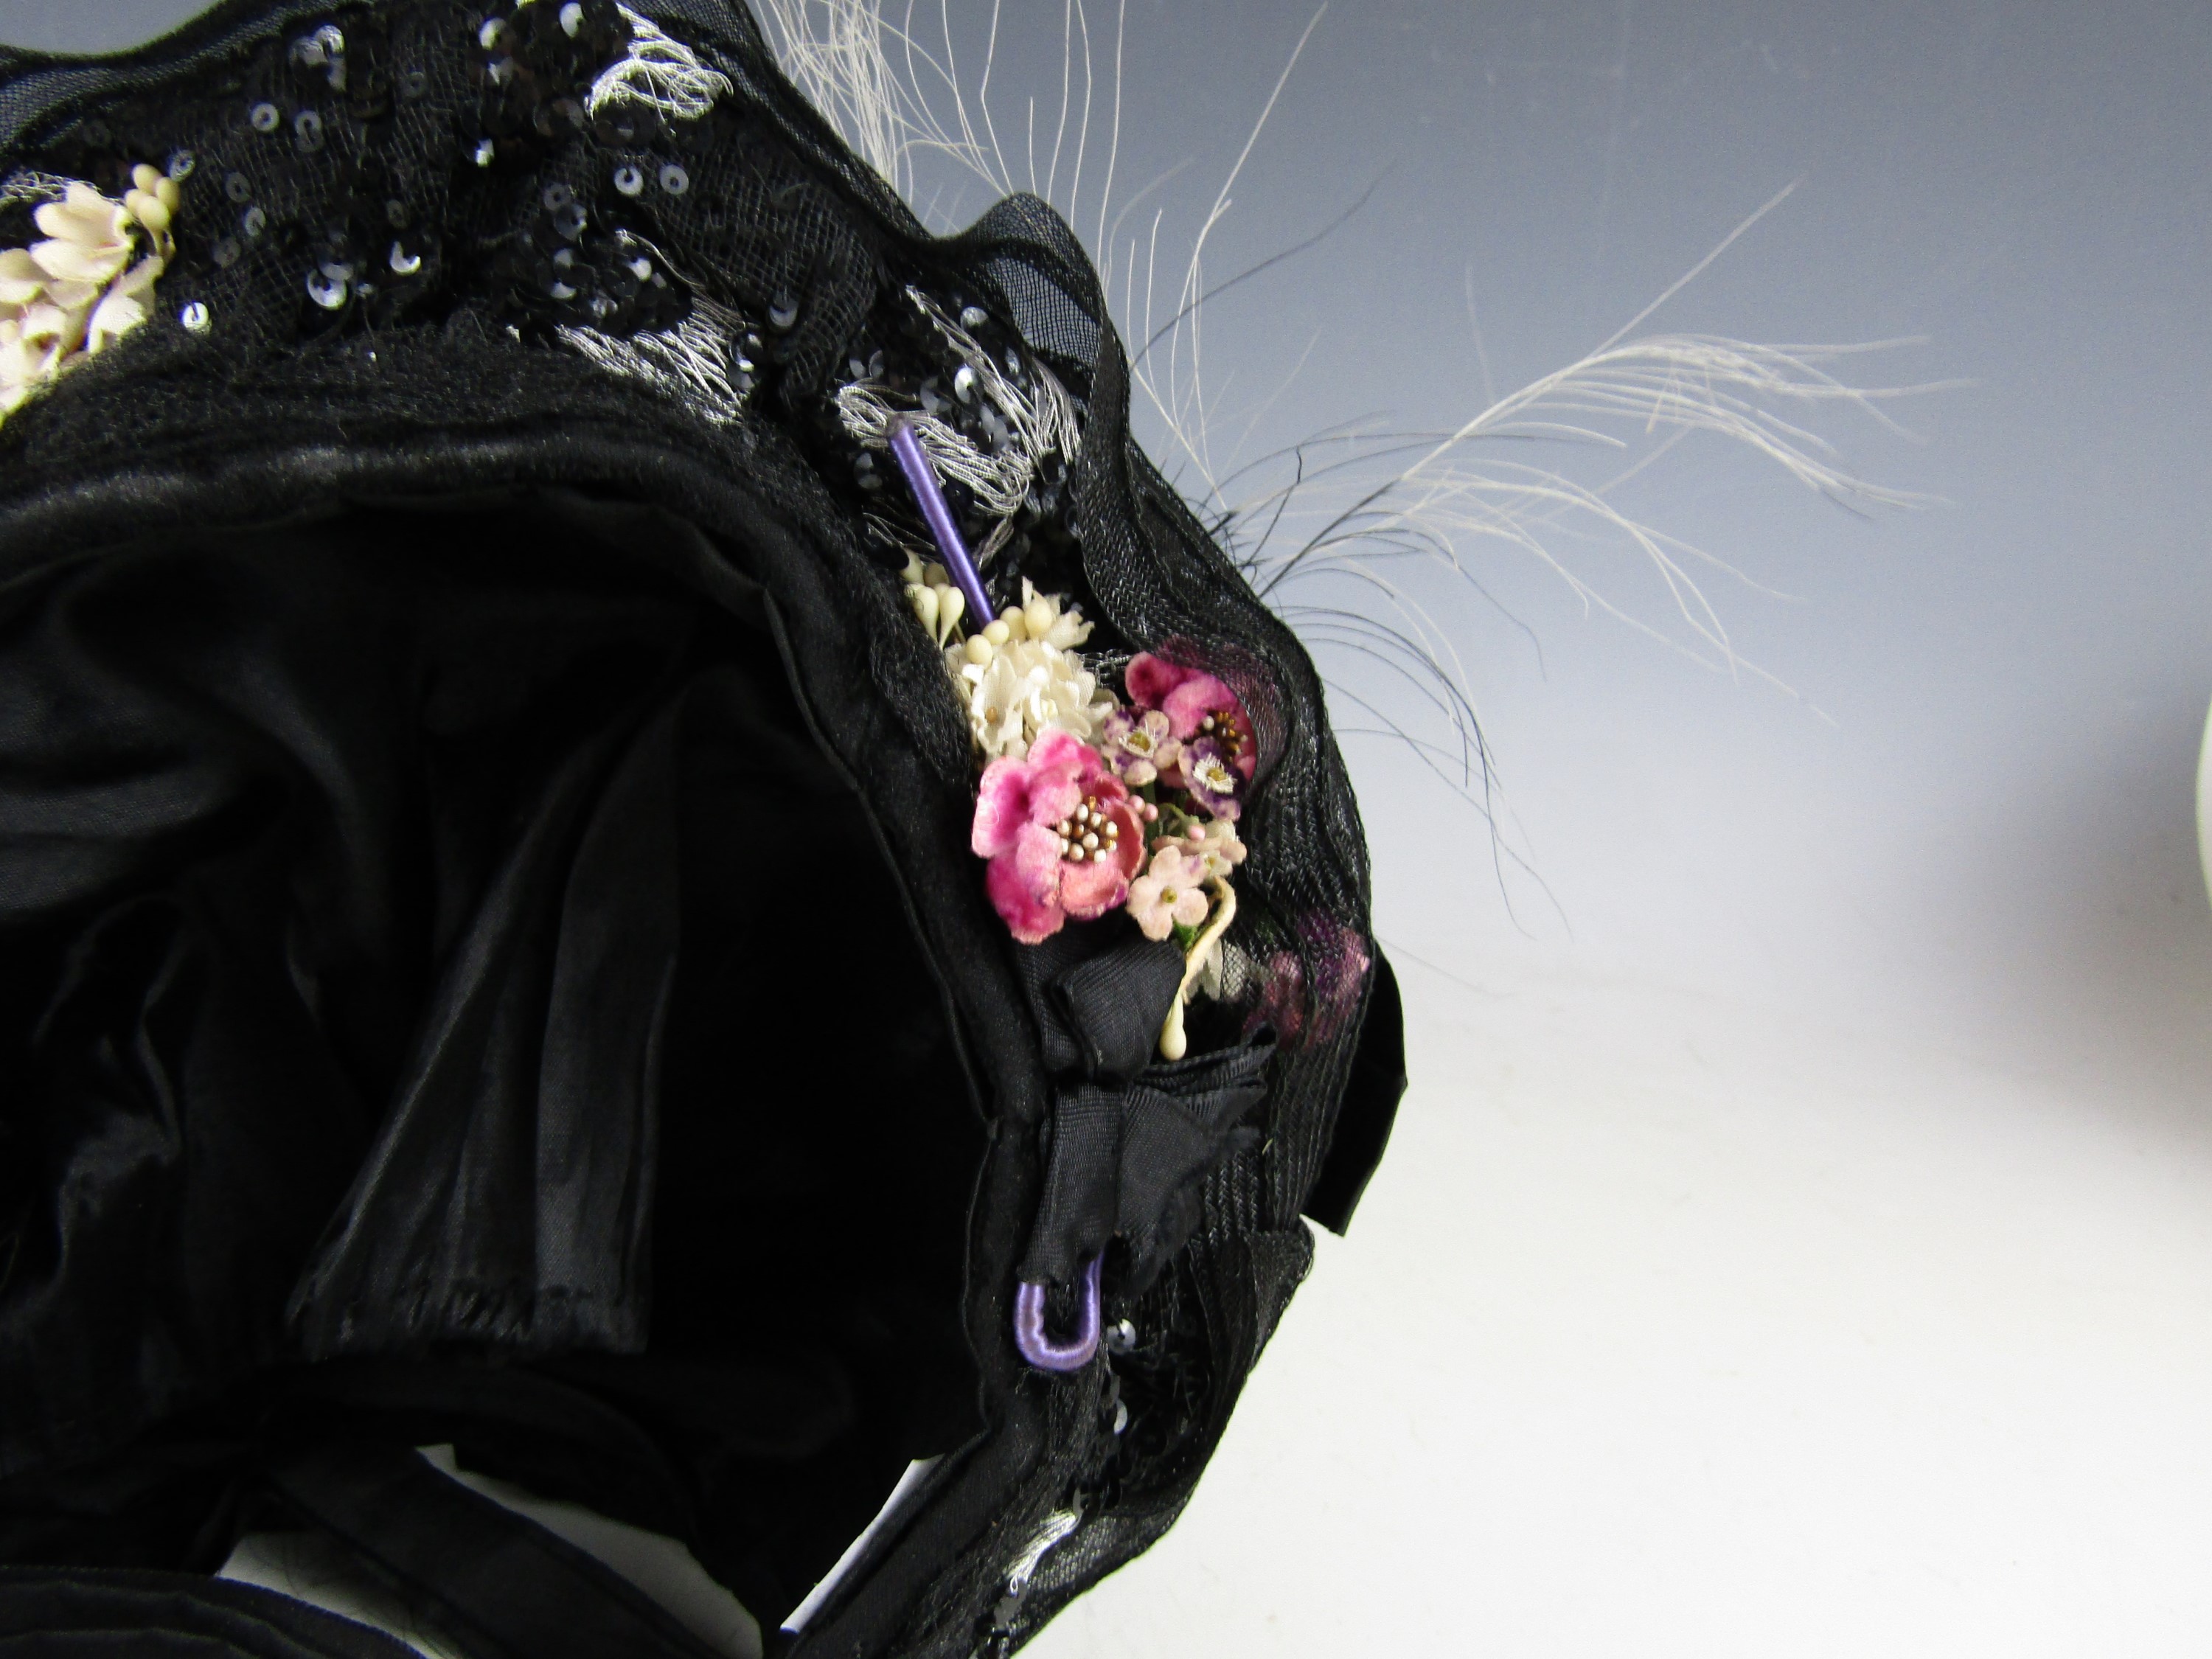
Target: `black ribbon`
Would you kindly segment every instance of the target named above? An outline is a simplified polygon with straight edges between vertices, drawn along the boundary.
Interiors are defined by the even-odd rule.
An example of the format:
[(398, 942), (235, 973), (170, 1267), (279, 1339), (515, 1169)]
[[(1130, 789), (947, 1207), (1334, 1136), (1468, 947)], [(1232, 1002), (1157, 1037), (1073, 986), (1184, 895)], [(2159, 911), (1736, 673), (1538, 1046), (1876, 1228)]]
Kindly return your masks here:
[(1064, 927), (1042, 944), (1019, 951), (1021, 975), (1041, 1029), (1046, 1070), (1056, 1079), (1075, 1074), (1095, 1082), (1119, 1084), (1133, 1079), (1152, 1064), (1160, 1030), (1182, 981), (1186, 959), (1172, 942), (1146, 939), (1125, 917)]
[(1023, 953), (1023, 975), (1042, 1033), (1048, 1069), (1067, 1078), (1055, 1091), (1046, 1186), (1019, 1274), (1025, 1281), (1068, 1285), (1117, 1233), (1130, 1249), (1127, 1289), (1141, 1292), (1189, 1239), (1200, 1218), (1200, 1189), (1206, 1175), (1232, 1147), (1255, 1136), (1243, 1122), (1266, 1097), (1265, 1070), (1275, 1042), (1265, 1031), (1233, 1047), (1170, 1063), (1153, 1060), (1159, 1032), (1182, 981), (1184, 957), (1172, 944), (1146, 940), (1124, 922), (1070, 928)]

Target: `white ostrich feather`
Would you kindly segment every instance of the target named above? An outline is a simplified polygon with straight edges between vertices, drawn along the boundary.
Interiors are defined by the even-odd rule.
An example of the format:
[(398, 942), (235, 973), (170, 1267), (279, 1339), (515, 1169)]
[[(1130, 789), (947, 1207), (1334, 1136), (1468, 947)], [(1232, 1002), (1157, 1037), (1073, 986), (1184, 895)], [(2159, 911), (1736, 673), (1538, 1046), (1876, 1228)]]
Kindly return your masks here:
[[(1224, 422), (1202, 374), (1206, 307), (1249, 272), (1210, 283), (1205, 257), (1238, 179), (1328, 6), (1310, 19), (1182, 256), (1170, 304), (1159, 304), (1165, 208), (1126, 236), (1122, 227), (1164, 177), (1115, 205), (1112, 181), (1119, 146), (1123, 8), (1116, 7), (1110, 76), (1094, 111), (1095, 50), (1080, 0), (1063, 0), (1063, 64), (1058, 113), (1040, 145), (1034, 100), (1027, 106), (1028, 186), (1093, 232), (1092, 250), (1130, 353), (1138, 412), (1159, 441), (1154, 452), (1235, 552), (1257, 592), (1297, 630), (1324, 665), (1379, 664), (1418, 711), (1412, 724), (1331, 673), (1332, 695), (1364, 708), (1483, 805), (1491, 777), (1455, 627), (1428, 608), (1405, 562), (1429, 561), (1480, 592), (1480, 554), (1506, 549), (1554, 569), (1580, 601), (1725, 670), (1773, 679), (1741, 659), (1698, 574), (1741, 572), (1622, 507), (1620, 489), (1697, 434), (1743, 446), (1808, 489), (1853, 506), (1911, 507), (1919, 498), (1869, 483), (1850, 470), (1814, 423), (1830, 414), (1862, 414), (1894, 433), (1883, 406), (1931, 386), (1856, 386), (1842, 371), (1865, 354), (1906, 343), (1790, 346), (1684, 333), (1634, 331), (1791, 192), (1787, 188), (1750, 216), (1632, 321), (1582, 359), (1485, 404), (1454, 430), (1427, 434), (1360, 425), (1336, 427), (1256, 465), (1216, 452)], [(998, 192), (1016, 187), (990, 102), (1001, 14), (994, 0), (978, 75), (963, 70), (945, 0), (925, 40), (908, 3), (893, 22), (880, 0), (759, 0), (787, 71), (868, 161), (911, 198), (917, 157), (937, 154)], [(1560, 550), (1597, 537), (1628, 547), (1657, 574), (1669, 609), (1655, 618), (1610, 597)], [(1533, 439), (1623, 453), (1611, 476), (1591, 483), (1524, 459)], [(1085, 195), (1085, 158), (1104, 151), (1104, 180), (1092, 200)], [(853, 419), (879, 418), (858, 393)]]

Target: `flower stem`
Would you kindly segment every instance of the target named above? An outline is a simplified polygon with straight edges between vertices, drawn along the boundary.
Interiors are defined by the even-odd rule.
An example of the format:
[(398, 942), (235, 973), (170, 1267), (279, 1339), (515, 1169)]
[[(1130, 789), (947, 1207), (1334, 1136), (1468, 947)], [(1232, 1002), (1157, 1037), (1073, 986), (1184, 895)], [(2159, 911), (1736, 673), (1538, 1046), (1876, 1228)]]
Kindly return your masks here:
[(1180, 1060), (1188, 1051), (1188, 1040), (1184, 1027), (1183, 1010), (1194, 982), (1202, 971), (1206, 956), (1233, 921), (1237, 906), (1233, 888), (1224, 879), (1217, 876), (1205, 884), (1215, 893), (1218, 902), (1214, 914), (1187, 955), (1185, 970), (1161, 1032), (1158, 1048), (1163, 1058), (1170, 1061)]

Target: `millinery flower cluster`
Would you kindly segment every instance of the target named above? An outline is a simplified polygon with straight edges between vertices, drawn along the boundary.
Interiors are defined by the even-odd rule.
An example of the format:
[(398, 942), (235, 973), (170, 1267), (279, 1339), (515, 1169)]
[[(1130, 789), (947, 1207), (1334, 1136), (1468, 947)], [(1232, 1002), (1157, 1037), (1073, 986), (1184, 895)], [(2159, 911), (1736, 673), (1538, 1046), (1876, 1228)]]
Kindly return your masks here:
[(971, 850), (988, 861), (987, 891), (1016, 939), (1040, 944), (1071, 921), (1091, 921), (1123, 908), (1148, 939), (1175, 941), (1186, 953), (1186, 978), (1160, 1045), (1170, 1059), (1182, 1053), (1182, 1004), (1194, 988), (1219, 994), (1219, 943), (1236, 912), (1232, 873), (1246, 855), (1235, 828), (1257, 760), (1251, 721), (1238, 698), (1218, 677), (1140, 653), (1123, 670), (1121, 696), (1100, 680), (1079, 652), (1092, 629), (1073, 607), (1024, 581), (1023, 601), (963, 639), (957, 635), (967, 602), (943, 568), (911, 560), (905, 574), (909, 603), (939, 647), (984, 764), (971, 831)]
[(987, 760), (1023, 758), (1042, 733), (1056, 729), (1088, 742), (1119, 707), (1112, 693), (1102, 686), (1075, 649), (1089, 639), (1092, 625), (1025, 580), (1023, 601), (961, 641), (957, 630), (967, 606), (963, 596), (941, 566), (913, 561), (906, 572), (907, 591), (917, 616), (945, 652), (948, 669), (965, 708), (977, 750)]
[(0, 251), (0, 418), (11, 412), (76, 361), (97, 353), (143, 323), (149, 314), (151, 290), (174, 251), (168, 229), (181, 198), (178, 185), (158, 170), (143, 163), (133, 171), (133, 186), (118, 203), (83, 181), (69, 181), (60, 198), (39, 206), (33, 220), (46, 238), (27, 247)]

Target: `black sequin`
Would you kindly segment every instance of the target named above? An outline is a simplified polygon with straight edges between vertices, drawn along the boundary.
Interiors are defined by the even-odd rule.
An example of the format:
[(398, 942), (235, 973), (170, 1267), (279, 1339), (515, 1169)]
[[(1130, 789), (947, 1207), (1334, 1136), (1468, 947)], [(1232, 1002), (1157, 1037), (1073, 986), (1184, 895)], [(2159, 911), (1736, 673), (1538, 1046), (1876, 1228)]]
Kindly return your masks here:
[(520, 165), (524, 156), (544, 153), (583, 134), (590, 125), (586, 106), (592, 84), (608, 67), (626, 55), (631, 27), (612, 0), (574, 0), (558, 8), (545, 3), (501, 5), (483, 19), (477, 32), (477, 55), (472, 69), (480, 90), (477, 112), (483, 134), (496, 141), (495, 157), (502, 154)]

